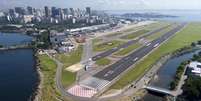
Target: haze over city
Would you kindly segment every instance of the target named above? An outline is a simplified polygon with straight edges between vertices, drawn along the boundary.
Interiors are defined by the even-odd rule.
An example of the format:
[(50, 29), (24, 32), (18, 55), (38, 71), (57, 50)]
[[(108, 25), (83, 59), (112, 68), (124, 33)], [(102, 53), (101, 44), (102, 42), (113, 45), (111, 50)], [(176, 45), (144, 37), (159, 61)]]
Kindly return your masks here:
[(37, 8), (41, 8), (45, 6), (67, 7), (79, 8), (83, 8), (87, 6), (89, 6), (93, 8), (93, 9), (102, 10), (124, 10), (143, 9), (201, 9), (201, 1), (199, 0), (0, 0), (0, 9), (4, 9), (16, 6), (32, 6)]

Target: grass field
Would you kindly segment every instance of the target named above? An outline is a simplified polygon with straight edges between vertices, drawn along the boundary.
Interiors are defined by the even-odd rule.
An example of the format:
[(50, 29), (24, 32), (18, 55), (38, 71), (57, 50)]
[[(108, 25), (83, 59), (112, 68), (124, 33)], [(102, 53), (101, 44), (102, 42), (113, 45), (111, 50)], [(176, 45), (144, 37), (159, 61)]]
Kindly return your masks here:
[(121, 39), (133, 39), (148, 32), (150, 31), (148, 30), (142, 29), (144, 30), (140, 30), (135, 32), (121, 37)]
[(124, 33), (122, 32), (112, 32), (114, 33), (109, 33), (111, 34), (107, 35), (107, 37), (111, 37), (116, 36)]
[(38, 57), (38, 58), (40, 62), (40, 68), (43, 74), (43, 79), (42, 92), (42, 96), (40, 100), (41, 101), (54, 101), (58, 100), (55, 98), (60, 96), (61, 95), (57, 92), (55, 83), (54, 79), (56, 74), (56, 63), (52, 60), (46, 55), (41, 55), (39, 56)]
[(96, 38), (92, 40), (93, 45), (96, 45), (94, 44), (98, 43), (102, 41), (102, 39)]
[(144, 26), (140, 26), (138, 27), (134, 27), (123, 30), (119, 31), (120, 32), (115, 32), (108, 35), (107, 36), (107, 37), (111, 37), (119, 35), (126, 33), (131, 32), (143, 27)]
[(140, 47), (142, 45), (138, 43), (135, 44), (131, 45), (130, 46), (119, 51), (115, 53), (114, 54), (114, 55), (119, 56), (123, 56), (128, 54), (134, 50)]
[(135, 68), (131, 69), (129, 72), (122, 76), (120, 80), (118, 80), (115, 84), (111, 86), (111, 89), (120, 89), (122, 88), (133, 81), (136, 80), (145, 73), (145, 71), (149, 70), (151, 65), (152, 65), (163, 56), (166, 54), (171, 53), (183, 47), (191, 45), (191, 43), (197, 41), (197, 40), (201, 40), (201, 23), (191, 23), (183, 30), (179, 32), (172, 38), (167, 42), (160, 46), (159, 48), (149, 55), (143, 60), (136, 64)]
[(119, 32), (115, 32), (108, 35), (107, 36), (107, 37), (111, 37), (115, 36), (126, 33), (134, 31), (140, 29), (138, 28), (143, 28), (144, 27), (148, 30), (153, 30), (155, 28), (166, 25), (168, 23), (166, 22), (155, 22), (157, 23), (153, 23), (145, 26), (135, 27), (130, 28), (123, 30)]
[[(157, 22), (159, 23), (155, 23), (148, 25), (146, 25), (143, 29), (136, 32), (132, 33), (128, 35), (123, 36), (120, 38), (125, 39), (133, 39), (137, 37), (150, 31), (151, 30), (153, 30), (160, 27), (168, 25), (170, 23), (164, 22)], [(156, 35), (156, 37), (157, 37), (157, 36)]]
[(76, 50), (71, 52), (72, 53), (64, 54), (57, 54), (56, 57), (59, 61), (63, 63), (65, 67), (67, 67), (77, 63), (80, 61), (81, 61), (82, 54), (83, 50), (83, 46), (79, 46)]
[(151, 40), (157, 39), (157, 38), (161, 36), (165, 33), (176, 27), (176, 25), (172, 25), (170, 26), (167, 28), (166, 28), (159, 32), (153, 34), (147, 37), (146, 38), (146, 39)]
[(161, 27), (165, 26), (171, 23), (167, 22), (159, 21), (161, 22), (154, 23), (150, 25), (145, 26), (146, 31), (147, 30), (151, 30)]
[(64, 69), (68, 67), (81, 61), (82, 54), (83, 50), (83, 46), (79, 46), (76, 50), (68, 54), (58, 54), (57, 53), (56, 58), (64, 64), (62, 75), (62, 83), (64, 87), (67, 87), (74, 83), (76, 79), (76, 73), (69, 72), (65, 70)]
[[(124, 32), (125, 33), (134, 31), (144, 27), (145, 26), (138, 26), (140, 27), (135, 27), (126, 29), (121, 32)], [(150, 23), (150, 25), (151, 25), (151, 24)]]
[(110, 64), (111, 62), (112, 61), (107, 58), (103, 58), (98, 60), (97, 59), (96, 64), (100, 66), (105, 66)]
[(65, 87), (68, 87), (73, 84), (76, 80), (76, 73), (68, 72), (70, 71), (63, 70), (62, 73), (62, 79), (61, 77), (62, 81), (62, 85)]
[(94, 46), (93, 45), (93, 50), (97, 52), (101, 51), (105, 51), (116, 47), (123, 44), (124, 42), (116, 40), (113, 40), (113, 41), (101, 43), (102, 44), (98, 44)]

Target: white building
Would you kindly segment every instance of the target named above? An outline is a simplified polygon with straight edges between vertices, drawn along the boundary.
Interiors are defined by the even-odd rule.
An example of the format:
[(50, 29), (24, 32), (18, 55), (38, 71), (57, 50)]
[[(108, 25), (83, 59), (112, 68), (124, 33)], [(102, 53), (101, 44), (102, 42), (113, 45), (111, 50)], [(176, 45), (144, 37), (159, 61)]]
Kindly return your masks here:
[(72, 45), (68, 45), (70, 46), (62, 46), (58, 48), (58, 51), (61, 53), (65, 52), (69, 52), (73, 51), (75, 47)]
[[(110, 28), (110, 24), (100, 24), (102, 25), (97, 25), (86, 27), (79, 28), (71, 29), (70, 31), (71, 35), (73, 33), (84, 31), (95, 31), (103, 29), (107, 29)], [(69, 31), (69, 30), (68, 29), (68, 31)]]
[(25, 15), (23, 16), (24, 20), (25, 23), (30, 22), (31, 22), (34, 17), (34, 15)]
[(188, 67), (192, 69), (191, 71), (193, 74), (201, 76), (201, 63), (196, 61), (194, 61), (190, 63)]

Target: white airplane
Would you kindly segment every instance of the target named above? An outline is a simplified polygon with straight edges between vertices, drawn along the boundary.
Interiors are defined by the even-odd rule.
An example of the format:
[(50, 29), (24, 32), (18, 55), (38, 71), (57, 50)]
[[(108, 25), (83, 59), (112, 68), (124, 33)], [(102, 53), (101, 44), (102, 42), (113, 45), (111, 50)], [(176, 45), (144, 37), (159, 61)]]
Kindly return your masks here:
[(137, 57), (132, 61), (137, 61), (138, 59), (138, 57)]
[(147, 46), (151, 45), (151, 43), (149, 43), (145, 46)]
[(153, 46), (156, 47), (160, 44), (158, 43)]

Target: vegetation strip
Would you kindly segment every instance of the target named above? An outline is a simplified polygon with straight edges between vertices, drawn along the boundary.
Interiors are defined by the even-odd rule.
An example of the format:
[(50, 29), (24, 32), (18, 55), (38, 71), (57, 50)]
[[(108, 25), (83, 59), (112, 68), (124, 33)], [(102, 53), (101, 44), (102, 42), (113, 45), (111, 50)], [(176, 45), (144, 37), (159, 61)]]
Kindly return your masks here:
[(114, 41), (106, 42), (102, 43), (94, 46), (93, 50), (97, 52), (98, 51), (104, 51), (114, 48), (123, 44), (124, 42), (116, 40), (112, 40)]
[(148, 30), (142, 29), (144, 30), (140, 30), (132, 33), (128, 35), (122, 36), (121, 39), (133, 39), (148, 32), (150, 31)]
[(105, 66), (110, 64), (111, 62), (112, 61), (107, 58), (103, 58), (98, 60), (97, 59), (96, 64), (100, 66)]
[(177, 69), (176, 74), (173, 81), (170, 83), (170, 90), (172, 90), (176, 89), (176, 88), (178, 85), (183, 73), (184, 73), (185, 67), (188, 63), (189, 65), (189, 61), (184, 61), (184, 63), (183, 61)]
[(135, 44), (131, 45), (126, 48), (123, 49), (113, 54), (117, 56), (122, 56), (126, 55), (136, 49), (140, 47), (142, 45), (138, 43)]
[(56, 101), (58, 97), (59, 98), (61, 96), (59, 92), (56, 89), (56, 87), (55, 82), (53, 78), (55, 78), (56, 72), (56, 63), (46, 55), (38, 55), (39, 62), (40, 66), (39, 65), (41, 72), (42, 70), (43, 77), (42, 75), (43, 79), (42, 77), (43, 80), (42, 85), (41, 94), (40, 97), (41, 95), (40, 99), (39, 97), (40, 101)]
[(161, 36), (165, 33), (171, 30), (175, 27), (175, 25), (171, 25), (166, 28), (162, 30), (161, 31), (146, 37), (146, 39), (151, 40), (157, 39), (157, 38)]

